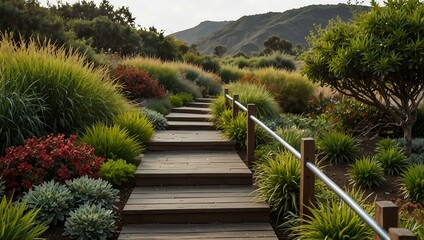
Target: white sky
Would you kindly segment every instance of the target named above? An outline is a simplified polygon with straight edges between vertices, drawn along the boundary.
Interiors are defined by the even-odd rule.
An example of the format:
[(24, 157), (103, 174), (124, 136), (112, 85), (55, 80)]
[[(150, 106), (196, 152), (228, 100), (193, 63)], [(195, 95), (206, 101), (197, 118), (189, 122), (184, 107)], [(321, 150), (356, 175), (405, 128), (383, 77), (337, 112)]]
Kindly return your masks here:
[[(159, 30), (164, 30), (166, 34), (170, 34), (193, 27), (206, 20), (215, 21), (225, 21), (236, 20), (246, 15), (251, 15), (270, 12), (284, 12), (284, 11), (314, 4), (330, 4), (347, 3), (348, 0), (108, 0), (116, 8), (123, 6), (129, 7), (130, 11), (136, 19), (136, 23), (145, 29), (152, 26)], [(39, 0), (42, 5), (46, 5), (46, 1), (56, 4), (57, 0)], [(370, 0), (360, 0), (365, 5), (370, 5)], [(71, 3), (76, 2), (79, 0), (60, 0)], [(94, 0), (95, 4), (99, 4), (102, 0)], [(379, 4), (383, 4), (383, 0), (376, 0)], [(351, 0), (352, 4), (357, 2), (355, 0)]]

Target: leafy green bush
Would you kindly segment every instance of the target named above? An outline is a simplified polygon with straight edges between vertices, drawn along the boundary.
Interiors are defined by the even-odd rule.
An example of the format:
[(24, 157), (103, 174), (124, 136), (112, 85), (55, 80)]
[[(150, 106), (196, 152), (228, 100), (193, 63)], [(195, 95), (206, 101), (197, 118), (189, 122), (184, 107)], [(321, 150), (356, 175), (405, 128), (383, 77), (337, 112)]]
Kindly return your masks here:
[(350, 183), (355, 186), (357, 185), (365, 187), (371, 189), (371, 188), (381, 186), (385, 180), (384, 175), (384, 171), (381, 163), (374, 159), (368, 157), (361, 159), (357, 160), (353, 163), (348, 171), (348, 175), (350, 179)]
[(40, 224), (36, 224), (36, 218), (39, 211), (37, 210), (32, 210), (26, 211), (27, 205), (25, 201), (21, 204), (11, 202), (13, 201), (11, 197), (8, 201), (4, 195), (0, 203), (0, 224), (1, 228), (0, 235), (0, 239), (9, 240), (31, 240), (36, 239), (49, 228), (45, 223)]
[(207, 72), (203, 70), (196, 66), (188, 64), (182, 63), (178, 63), (178, 66), (181, 72), (185, 78), (193, 82), (200, 87), (203, 96), (207, 96), (209, 95), (213, 96), (219, 94), (221, 91), (221, 80), (218, 75), (215, 74), (210, 72)]
[(111, 209), (115, 208), (114, 204), (119, 201), (118, 190), (114, 189), (110, 183), (106, 181), (101, 179), (97, 179), (89, 178), (84, 176), (84, 177), (77, 178), (72, 180), (66, 181), (66, 184), (75, 196), (75, 200), (78, 205), (87, 204), (94, 204), (104, 208)]
[(149, 142), (152, 137), (154, 133), (154, 129), (152, 123), (143, 115), (142, 115), (137, 111), (132, 111), (122, 114), (118, 115), (113, 119), (114, 124), (128, 131), (129, 135), (139, 142), (141, 145), (145, 145)]
[(132, 164), (127, 163), (125, 160), (121, 159), (115, 160), (110, 159), (105, 163), (103, 164), (101, 168), (99, 173), (101, 178), (110, 182), (112, 185), (117, 186), (121, 186), (129, 181), (130, 178), (132, 178), (137, 168), (137, 167)]
[(36, 186), (28, 192), (23, 196), (23, 200), (27, 202), (27, 208), (35, 210), (40, 209), (37, 215), (37, 222), (56, 225), (60, 221), (64, 221), (66, 216), (68, 216), (70, 211), (73, 210), (74, 202), (74, 197), (71, 191), (65, 186), (53, 181), (50, 181)]
[(404, 170), (408, 163), (407, 158), (404, 153), (402, 148), (398, 147), (389, 147), (391, 148), (379, 150), (375, 156), (378, 161), (382, 164), (384, 171), (388, 174), (392, 175), (399, 174)]
[(173, 107), (169, 99), (167, 98), (163, 99), (150, 99), (148, 100), (144, 103), (143, 104), (144, 107), (155, 111), (158, 112), (163, 115), (167, 115), (171, 110), (172, 106)]
[(168, 97), (168, 98), (173, 106), (176, 107), (180, 107), (184, 105), (185, 103), (193, 101), (193, 96), (191, 94), (187, 93), (180, 93), (178, 94), (172, 95)]
[(288, 152), (276, 155), (267, 159), (261, 164), (256, 167), (256, 175), (257, 173), (256, 183), (258, 187), (256, 191), (261, 198), (265, 199), (270, 206), (272, 211), (276, 213), (279, 219), (285, 215), (290, 211), (294, 212), (298, 212), (299, 197), (300, 191), (300, 161), (295, 156)]
[(138, 165), (140, 161), (139, 156), (142, 150), (142, 148), (135, 138), (130, 136), (127, 130), (123, 129), (118, 126), (114, 126), (110, 127), (104, 124), (97, 124), (86, 128), (84, 133), (81, 137), (80, 140), (95, 148), (96, 155), (101, 156), (107, 159), (117, 159), (121, 158), (125, 160), (129, 163), (133, 163), (134, 165)]
[[(86, 62), (86, 59), (75, 52), (70, 52), (63, 48), (56, 48), (52, 43), (40, 43), (36, 40), (14, 43), (9, 36), (2, 36), (0, 43), (0, 61), (2, 65), (0, 81), (3, 91), (25, 95), (29, 98), (36, 100), (30, 104), (41, 104), (39, 107), (27, 105), (29, 100), (24, 100), (25, 107), (29, 110), (29, 118), (34, 120), (37, 109), (42, 110), (37, 112), (37, 116), (43, 122), (43, 126), (47, 132), (70, 134), (91, 124), (101, 121), (105, 122), (110, 121), (115, 115), (133, 108), (127, 99), (120, 93), (119, 88), (110, 78), (106, 69), (95, 67)], [(37, 133), (34, 128), (33, 133)]]
[(231, 65), (224, 65), (222, 66), (221, 67), (219, 73), (218, 73), (224, 83), (231, 83), (236, 82), (236, 81), (244, 76), (252, 74), (250, 72), (250, 71), (238, 68), (237, 66)]
[(317, 139), (317, 146), (318, 156), (323, 160), (333, 163), (337, 164), (338, 163), (351, 162), (357, 158), (359, 154), (359, 147), (357, 143), (355, 138), (345, 134), (336, 132), (330, 132)]
[(393, 139), (387, 138), (380, 140), (377, 144), (376, 150), (375, 150), (377, 153), (383, 151), (387, 150), (391, 148), (398, 147), (400, 147), (398, 143)]
[(277, 69), (283, 69), (288, 71), (292, 71), (296, 70), (296, 66), (293, 57), (289, 55), (277, 52), (272, 53), (274, 54), (262, 56), (257, 59), (255, 59), (255, 62), (254, 67), (259, 68), (266, 68), (273, 67)]
[[(424, 138), (413, 138), (412, 141), (412, 147), (411, 149), (412, 153), (419, 154), (424, 153)], [(396, 143), (400, 144), (399, 145), (399, 147), (403, 148), (404, 146), (404, 139), (402, 138), (397, 138), (399, 139), (395, 139)]]
[(311, 132), (307, 130), (301, 129), (295, 126), (291, 126), (293, 127), (285, 128), (279, 128), (276, 132), (277, 136), (278, 135), (289, 144), (297, 150), (300, 151), (301, 145), (301, 139), (307, 137), (311, 137), (312, 133)]
[(71, 212), (65, 223), (64, 234), (68, 236), (72, 239), (78, 239), (105, 240), (112, 236), (116, 229), (113, 211), (103, 208), (99, 205), (94, 205), (86, 204)]
[(404, 173), (401, 174), (401, 187), (405, 195), (405, 197), (423, 205), (424, 205), (424, 165), (412, 165), (406, 169)]
[(155, 130), (165, 130), (167, 127), (167, 120), (163, 115), (158, 112), (155, 111), (148, 108), (141, 108), (139, 112), (143, 115), (152, 123)]

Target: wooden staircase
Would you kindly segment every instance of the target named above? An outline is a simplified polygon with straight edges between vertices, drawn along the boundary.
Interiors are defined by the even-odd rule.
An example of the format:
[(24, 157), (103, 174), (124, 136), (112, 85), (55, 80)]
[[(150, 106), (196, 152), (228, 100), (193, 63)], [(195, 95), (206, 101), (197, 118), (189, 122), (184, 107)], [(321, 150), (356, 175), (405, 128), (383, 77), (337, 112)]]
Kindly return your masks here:
[(257, 198), (252, 185), (252, 174), (235, 151), (235, 142), (226, 140), (210, 121), (209, 99), (197, 99), (196, 102), (190, 103), (183, 107), (175, 108), (167, 117), (169, 126), (169, 130), (157, 132), (142, 160), (135, 174), (136, 185), (123, 211), (123, 219), (125, 224), (118, 239), (278, 239), (269, 223), (269, 206)]

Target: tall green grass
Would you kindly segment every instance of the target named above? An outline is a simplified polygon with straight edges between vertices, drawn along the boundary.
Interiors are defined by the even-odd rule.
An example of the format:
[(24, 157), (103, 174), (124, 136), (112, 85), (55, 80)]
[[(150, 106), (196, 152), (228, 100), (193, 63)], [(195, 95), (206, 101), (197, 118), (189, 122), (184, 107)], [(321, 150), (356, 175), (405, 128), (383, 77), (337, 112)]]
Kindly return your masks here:
[(221, 91), (221, 80), (219, 76), (213, 73), (204, 71), (204, 70), (197, 66), (186, 63), (174, 63), (184, 78), (195, 83), (201, 90), (203, 96), (213, 96), (218, 95)]
[[(15, 109), (13, 119), (20, 119), (31, 118), (35, 121), (41, 120), (44, 129), (39, 130), (39, 126), (32, 125), (25, 126), (35, 134), (43, 130), (51, 132), (70, 133), (96, 122), (101, 121), (110, 121), (116, 115), (129, 110), (133, 107), (129, 102), (120, 92), (119, 87), (109, 77), (105, 68), (95, 68), (91, 65), (86, 63), (86, 59), (75, 52), (71, 52), (62, 48), (58, 48), (48, 42), (38, 42), (34, 39), (27, 42), (15, 42), (7, 35), (2, 35), (0, 43), (0, 73), (0, 88), (2, 92), (7, 92), (13, 101), (9, 103), (9, 107), (2, 107), (0, 116), (8, 116), (8, 110), (19, 104), (24, 105), (19, 110)], [(14, 99), (13, 94), (26, 96), (34, 101), (24, 100), (20, 97)], [(12, 133), (2, 129), (1, 135)], [(23, 111), (28, 108), (28, 112)], [(13, 118), (9, 117), (9, 121)]]

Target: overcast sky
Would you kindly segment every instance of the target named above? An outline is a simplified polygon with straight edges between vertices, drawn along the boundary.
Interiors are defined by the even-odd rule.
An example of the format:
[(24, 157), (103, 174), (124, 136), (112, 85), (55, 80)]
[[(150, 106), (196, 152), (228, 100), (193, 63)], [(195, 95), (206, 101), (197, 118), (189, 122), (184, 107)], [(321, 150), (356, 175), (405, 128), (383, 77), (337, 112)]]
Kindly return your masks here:
[[(116, 8), (123, 6), (128, 7), (136, 19), (137, 24), (145, 28), (153, 26), (160, 30), (164, 30), (166, 34), (170, 34), (193, 27), (206, 20), (216, 21), (237, 20), (243, 16), (271, 12), (283, 12), (287, 10), (315, 4), (330, 4), (347, 3), (348, 0), (108, 0)], [(49, 1), (54, 3), (58, 0), (38, 0), (44, 5)], [(361, 1), (365, 5), (370, 5), (370, 0)], [(79, 0), (61, 0), (70, 3), (76, 2)], [(382, 4), (384, 0), (377, 0), (378, 3)], [(98, 4), (102, 0), (93, 0)], [(351, 0), (352, 4), (357, 2), (355, 0)]]

